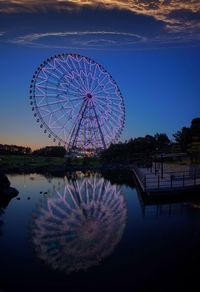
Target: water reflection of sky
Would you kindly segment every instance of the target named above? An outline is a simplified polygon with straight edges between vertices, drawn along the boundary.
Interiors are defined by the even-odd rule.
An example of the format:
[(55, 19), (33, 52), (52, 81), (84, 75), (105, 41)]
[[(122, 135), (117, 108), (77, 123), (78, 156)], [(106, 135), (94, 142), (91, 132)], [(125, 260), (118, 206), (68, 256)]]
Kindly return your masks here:
[[(143, 204), (135, 189), (124, 185), (120, 186), (111, 185), (109, 181), (101, 179), (101, 175), (97, 175), (96, 180), (100, 185), (104, 183), (110, 189), (114, 191), (115, 195), (117, 209), (122, 216), (118, 218), (115, 213), (111, 212), (113, 220), (109, 226), (104, 225), (103, 233), (92, 233), (99, 239), (95, 242), (97, 248), (91, 247), (91, 236), (86, 236), (89, 229), (83, 229), (82, 237), (78, 232), (69, 248), (69, 241), (62, 241), (62, 255), (65, 251), (64, 246), (67, 246), (67, 254), (74, 245), (75, 239), (79, 241), (85, 238), (91, 248), (91, 255), (87, 250), (87, 244), (78, 246), (79, 253), (82, 257), (82, 262), (86, 263), (88, 258), (91, 265), (77, 267), (80, 258), (71, 256), (70, 261), (71, 272), (69, 274), (67, 256), (63, 257), (61, 263), (65, 262), (64, 269), (59, 263), (59, 256), (57, 261), (58, 267), (54, 269), (54, 258), (45, 247), (41, 231), (46, 234), (48, 243), (50, 238), (47, 227), (41, 227), (40, 222), (51, 219), (51, 213), (49, 217), (42, 216), (42, 209), (48, 211), (48, 201), (53, 199), (56, 206), (60, 198), (57, 193), (64, 194), (65, 186), (69, 184), (67, 177), (63, 178), (49, 178), (39, 175), (18, 175), (9, 177), (13, 186), (19, 190), (19, 201), (15, 198), (11, 201), (0, 218), (2, 222), (0, 229), (2, 233), (0, 237), (1, 278), (0, 287), (4, 292), (19, 288), (26, 291), (35, 291), (39, 289), (55, 289), (77, 291), (86, 289), (90, 291), (105, 289), (105, 285), (110, 290), (119, 288), (128, 290), (145, 291), (152, 289), (158, 290), (165, 283), (163, 291), (169, 291), (172, 284), (174, 288), (183, 286), (189, 283), (194, 284), (197, 278), (200, 259), (199, 249), (200, 241), (200, 212), (198, 201), (194, 204), (188, 203), (157, 205), (148, 206)], [(94, 188), (94, 178), (83, 177), (81, 173), (77, 178), (70, 182), (70, 190), (74, 190), (74, 186), (84, 186), (85, 182), (91, 181), (90, 189)], [(58, 227), (55, 231), (63, 231), (63, 225), (70, 229), (72, 221), (68, 213), (69, 222), (58, 221)], [(107, 192), (103, 195), (109, 197), (111, 193)], [(100, 188), (96, 188), (95, 194), (99, 193)], [(74, 256), (77, 247), (75, 243)], [(99, 257), (97, 261), (96, 251)], [(115, 221), (119, 227), (115, 226)], [(90, 258), (94, 259), (93, 263)]]

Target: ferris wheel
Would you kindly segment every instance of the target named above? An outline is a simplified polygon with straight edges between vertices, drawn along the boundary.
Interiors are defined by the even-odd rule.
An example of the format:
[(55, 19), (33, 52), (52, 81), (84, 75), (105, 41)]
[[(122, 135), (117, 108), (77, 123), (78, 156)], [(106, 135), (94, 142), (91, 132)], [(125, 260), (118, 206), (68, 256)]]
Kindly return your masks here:
[(99, 264), (105, 258), (111, 254), (116, 246), (120, 241), (123, 235), (126, 224), (127, 216), (127, 210), (124, 196), (119, 187), (102, 178), (95, 177), (91, 177), (69, 182), (59, 188), (54, 190), (48, 197), (40, 201), (33, 215), (33, 219), (31, 225), (31, 242), (33, 243), (34, 249), (38, 257), (54, 269), (70, 273), (76, 271), (86, 270), (91, 267)]
[(53, 141), (65, 146), (67, 150), (77, 149), (94, 150), (107, 148), (111, 143), (115, 143), (118, 139), (123, 129), (125, 118), (125, 109), (123, 97), (118, 86), (111, 76), (102, 66), (91, 59), (77, 54), (60, 54), (49, 58), (41, 64), (35, 72), (30, 87), (30, 97), (32, 110), (41, 128), (44, 128), (44, 132), (48, 134), (49, 138), (53, 138)]

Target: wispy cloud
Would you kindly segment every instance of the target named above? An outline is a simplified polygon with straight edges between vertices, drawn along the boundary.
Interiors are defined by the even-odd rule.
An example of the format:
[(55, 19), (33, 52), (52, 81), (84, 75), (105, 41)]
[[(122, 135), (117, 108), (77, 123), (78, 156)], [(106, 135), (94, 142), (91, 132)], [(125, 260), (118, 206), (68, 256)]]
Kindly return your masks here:
[[(136, 34), (126, 32), (104, 31), (66, 31), (64, 32), (55, 32), (37, 33), (33, 33), (21, 36), (16, 37), (13, 39), (8, 40), (8, 42), (21, 45), (29, 45), (37, 47), (66, 48), (66, 47), (70, 48), (74, 47), (85, 48), (83, 47), (90, 48), (99, 48), (103, 46), (112, 47), (132, 45), (144, 42), (147, 40), (146, 37)], [(54, 41), (56, 37), (56, 42)]]
[[(166, 46), (166, 45), (172, 47), (176, 44), (176, 46), (180, 47), (185, 46), (194, 40), (194, 36), (192, 35), (186, 39), (184, 34), (177, 33), (164, 35), (164, 34), (159, 35), (152, 37), (144, 36), (137, 34), (127, 32), (109, 31), (66, 31), (62, 32), (47, 32), (41, 33), (39, 32), (22, 35), (12, 38), (8, 37), (2, 41), (14, 44), (34, 47), (39, 48), (49, 48), (80, 49), (111, 50), (134, 50), (152, 48), (154, 49), (159, 47)], [(200, 41), (200, 36), (195, 38), (195, 40)]]
[(159, 21), (163, 21), (166, 25), (166, 29), (177, 32), (178, 31), (188, 30), (195, 29), (195, 30), (200, 28), (199, 20), (195, 19), (187, 19), (187, 12), (183, 18), (175, 14), (178, 11), (182, 11), (189, 12), (195, 14), (200, 12), (200, 0), (140, 0), (142, 1), (134, 0), (47, 0), (0, 0), (0, 13), (7, 13), (34, 12), (51, 10), (55, 11), (74, 10), (80, 9), (83, 7), (89, 7), (93, 8), (102, 7), (105, 9), (121, 9), (129, 11), (134, 13), (139, 14), (150, 16)]

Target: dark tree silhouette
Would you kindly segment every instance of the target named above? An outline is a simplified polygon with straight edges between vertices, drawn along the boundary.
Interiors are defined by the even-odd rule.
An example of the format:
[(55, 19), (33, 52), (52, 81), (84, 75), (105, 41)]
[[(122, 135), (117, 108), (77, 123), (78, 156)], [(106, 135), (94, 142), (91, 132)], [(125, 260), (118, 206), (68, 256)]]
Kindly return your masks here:
[(66, 151), (64, 147), (58, 146), (48, 146), (43, 148), (42, 148), (38, 150), (35, 150), (33, 153), (33, 155), (41, 156), (52, 157), (64, 157), (66, 153)]
[(32, 151), (30, 147), (27, 147), (14, 145), (0, 144), (0, 155), (30, 155)]
[(178, 131), (174, 134), (173, 133), (173, 137), (174, 137), (176, 142), (180, 145), (182, 151), (184, 152), (188, 151), (187, 150), (188, 145), (192, 142), (191, 130), (189, 129), (191, 128), (183, 127), (182, 130)]
[(188, 129), (188, 127), (184, 127), (179, 131), (178, 131), (172, 136), (174, 137), (176, 142), (180, 145), (182, 151), (186, 152), (187, 151), (190, 144), (194, 142), (200, 142), (200, 118), (196, 118), (191, 121), (191, 125)]
[(156, 141), (156, 145), (157, 149), (163, 151), (168, 150), (168, 146), (170, 145), (170, 141), (168, 137), (165, 133), (156, 133), (154, 137)]

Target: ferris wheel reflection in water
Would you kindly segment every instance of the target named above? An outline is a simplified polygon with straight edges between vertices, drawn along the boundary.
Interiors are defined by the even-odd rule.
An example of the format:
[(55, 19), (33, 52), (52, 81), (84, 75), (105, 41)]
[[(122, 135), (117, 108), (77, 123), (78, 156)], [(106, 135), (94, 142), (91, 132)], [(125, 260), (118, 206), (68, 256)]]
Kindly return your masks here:
[(122, 237), (126, 223), (127, 211), (124, 196), (119, 187), (110, 183), (102, 178), (92, 177), (66, 183), (63, 187), (57, 189), (48, 197), (41, 201), (34, 214), (32, 225), (32, 240), (37, 256), (54, 269), (63, 271), (67, 274), (76, 271), (86, 270), (91, 267), (99, 264), (103, 259), (111, 254)]

